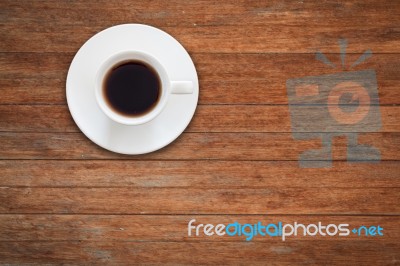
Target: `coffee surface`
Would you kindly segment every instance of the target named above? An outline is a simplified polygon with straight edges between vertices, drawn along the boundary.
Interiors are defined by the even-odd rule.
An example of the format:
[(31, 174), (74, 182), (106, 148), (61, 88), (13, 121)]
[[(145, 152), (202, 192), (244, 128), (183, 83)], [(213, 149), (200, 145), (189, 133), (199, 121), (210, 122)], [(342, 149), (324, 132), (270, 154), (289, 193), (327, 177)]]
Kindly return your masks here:
[(151, 66), (139, 61), (127, 61), (118, 64), (111, 68), (106, 75), (103, 84), (103, 91), (107, 104), (115, 111), (125, 116), (134, 117), (144, 115), (152, 110), (157, 105), (161, 92), (161, 81), (156, 71)]

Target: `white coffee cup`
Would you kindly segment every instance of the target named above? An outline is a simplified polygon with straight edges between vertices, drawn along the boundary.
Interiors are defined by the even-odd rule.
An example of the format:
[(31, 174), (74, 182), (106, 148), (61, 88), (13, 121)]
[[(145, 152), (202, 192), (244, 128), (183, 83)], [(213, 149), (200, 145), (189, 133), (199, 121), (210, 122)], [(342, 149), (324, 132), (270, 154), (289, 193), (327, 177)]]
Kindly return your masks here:
[[(150, 121), (160, 114), (167, 103), (170, 94), (189, 94), (193, 93), (193, 85), (192, 81), (177, 81), (171, 80), (162, 64), (153, 56), (147, 53), (140, 51), (122, 51), (111, 56), (102, 63), (99, 68), (95, 77), (95, 94), (96, 100), (100, 108), (104, 113), (107, 116), (115, 122), (126, 125), (138, 125), (146, 123)], [(140, 116), (133, 117), (125, 116), (113, 110), (108, 104), (103, 92), (103, 86), (104, 80), (108, 71), (121, 62), (128, 61), (131, 60), (140, 61), (152, 67), (157, 73), (160, 79), (161, 84), (160, 89), (161, 94), (157, 103), (150, 111)]]

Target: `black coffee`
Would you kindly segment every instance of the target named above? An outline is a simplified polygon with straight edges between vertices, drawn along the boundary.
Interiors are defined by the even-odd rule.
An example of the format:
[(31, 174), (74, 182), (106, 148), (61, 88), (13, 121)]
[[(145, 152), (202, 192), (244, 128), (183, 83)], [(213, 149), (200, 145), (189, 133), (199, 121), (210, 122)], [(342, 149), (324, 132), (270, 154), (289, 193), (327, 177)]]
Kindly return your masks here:
[(161, 92), (161, 81), (156, 71), (148, 65), (139, 61), (125, 61), (114, 66), (106, 75), (103, 84), (103, 93), (108, 104), (113, 110), (122, 115), (133, 117), (144, 115), (153, 109), (156, 105), (159, 99)]

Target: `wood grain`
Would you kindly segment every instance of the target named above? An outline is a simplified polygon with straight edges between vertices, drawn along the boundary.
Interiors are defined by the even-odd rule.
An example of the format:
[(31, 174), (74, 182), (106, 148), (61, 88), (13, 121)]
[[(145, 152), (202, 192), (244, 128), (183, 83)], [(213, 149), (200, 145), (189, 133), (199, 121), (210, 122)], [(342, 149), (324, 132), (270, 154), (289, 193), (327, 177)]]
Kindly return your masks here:
[[(24, 265), (43, 264), (91, 265), (96, 264), (119, 265), (143, 264), (280, 265), (398, 265), (400, 261), (399, 251), (400, 153), (400, 5), (398, 1), (278, 1), (154, 0), (134, 1), (20, 1), (2, 0), (0, 7), (0, 264)], [(108, 27), (124, 23), (142, 23), (155, 26), (173, 35), (189, 52), (197, 69), (200, 85), (199, 105), (194, 118), (186, 131), (173, 143), (160, 151), (140, 156), (124, 156), (109, 152), (95, 145), (78, 130), (66, 108), (65, 83), (69, 65), (80, 46), (94, 34)], [(381, 163), (346, 163), (346, 137), (335, 138), (333, 144), (333, 166), (329, 168), (300, 168), (297, 159), (302, 150), (321, 147), (321, 139), (294, 140), (291, 134), (286, 83), (288, 79), (373, 69), (376, 73), (382, 122), (381, 132), (360, 134), (359, 143), (375, 145), (383, 154)], [(378, 225), (384, 227), (384, 237), (299, 237), (286, 240), (257, 237), (249, 243), (240, 237), (187, 237), (187, 222), (193, 218), (199, 223), (214, 223), (270, 221), (317, 223), (348, 223), (353, 226)], [(341, 67), (339, 39), (348, 39), (345, 67)], [(337, 67), (331, 68), (316, 60), (315, 51), (322, 51)], [(354, 68), (348, 68), (369, 48), (374, 56)]]
[[(269, 25), (280, 25), (283, 21), (288, 25), (316, 25), (342, 27), (348, 25), (363, 27), (369, 27), (379, 25), (396, 27), (400, 21), (394, 10), (398, 10), (398, 5), (392, 1), (381, 1), (379, 5), (375, 5), (376, 1), (370, 0), (361, 2), (355, 1), (350, 1), (338, 3), (334, 1), (318, 2), (279, 1), (275, 0), (266, 2), (262, 1), (254, 1), (240, 0), (233, 2), (225, 2), (222, 6), (220, 1), (213, 0), (209, 1), (199, 0), (188, 1), (172, 0), (167, 2), (146, 0), (138, 2), (133, 5), (122, 0), (117, 0), (111, 3), (104, 0), (93, 2), (87, 2), (75, 1), (72, 6), (70, 2), (30, 1), (26, 4), (9, 0), (1, 2), (8, 10), (3, 10), (0, 22), (9, 22), (17, 25), (23, 22), (40, 23), (48, 22), (66, 25), (103, 25), (110, 22), (117, 24), (140, 20), (141, 23), (152, 24), (159, 26), (192, 26), (194, 22), (197, 26), (210, 25), (236, 25), (240, 26)], [(376, 21), (370, 19), (372, 12)], [(47, 12), (37, 12), (38, 8)]]
[[(184, 133), (170, 145), (154, 153), (134, 156), (116, 154), (101, 148), (88, 140), (80, 133), (18, 133), (0, 132), (0, 146), (4, 149), (0, 150), (0, 159), (122, 159), (139, 160), (143, 159), (190, 160), (297, 160), (300, 152), (310, 149), (317, 149), (321, 147), (321, 139), (316, 138), (312, 133), (303, 133), (303, 137), (310, 136), (311, 140), (294, 140), (291, 133)], [(359, 143), (373, 145), (381, 151), (381, 160), (400, 160), (398, 149), (400, 145), (400, 133), (363, 133), (358, 136)], [(340, 138), (334, 144), (334, 160), (346, 160), (347, 142)]]
[[(291, 78), (314, 76), (337, 73), (343, 70), (339, 68), (331, 68), (316, 60), (314, 54), (283, 54), (279, 53), (267, 54), (211, 54), (193, 53), (192, 57), (196, 66), (200, 81), (200, 88), (199, 104), (280, 104), (287, 105), (286, 81)], [(65, 82), (68, 69), (74, 54), (54, 53), (0, 53), (0, 104), (65, 104)], [(375, 69), (377, 77), (380, 104), (387, 105), (400, 104), (400, 66), (398, 54), (375, 54), (373, 57), (351, 70)], [(340, 66), (340, 54), (327, 54), (330, 60), (338, 66)], [(346, 64), (354, 63), (361, 54), (348, 54)]]
[[(318, 49), (332, 51), (338, 51), (338, 36), (348, 39), (352, 45), (348, 47), (348, 52), (361, 52), (370, 49), (378, 53), (399, 53), (400, 41), (396, 38), (399, 33), (398, 25), (374, 25), (365, 30), (358, 25), (347, 24), (342, 27), (332, 27), (328, 25), (309, 25), (303, 22), (299, 25), (286, 25), (282, 18), (281, 24), (265, 25), (252, 25), (239, 27), (235, 25), (213, 25), (199, 26), (195, 23), (189, 26), (160, 26), (158, 27), (176, 38), (188, 51), (229, 53), (234, 52), (259, 53), (312, 53)], [(96, 33), (116, 24), (111, 22), (103, 23), (103, 25), (94, 25), (87, 27), (77, 24), (68, 25), (46, 24), (34, 22), (17, 25), (13, 24), (3, 24), (2, 43), (0, 43), (0, 52), (76, 52), (83, 43)], [(30, 41), (30, 46), (25, 44)], [(400, 10), (396, 8), (393, 12)], [(134, 23), (139, 21), (128, 21)]]
[(284, 190), (272, 188), (268, 189), (213, 189), (191, 188), (43, 188), (16, 188), (0, 187), (0, 213), (18, 214), (22, 213), (55, 214), (63, 213), (70, 214), (238, 214), (263, 214), (267, 212), (271, 214), (360, 214), (364, 213), (386, 215), (400, 215), (400, 188), (288, 188)]
[(112, 265), (119, 264), (161, 264), (165, 265), (186, 264), (248, 264), (261, 265), (270, 264), (293, 265), (293, 262), (308, 264), (359, 264), (366, 265), (389, 264), (396, 265), (399, 260), (398, 250), (399, 246), (396, 242), (387, 241), (383, 244), (374, 240), (358, 241), (322, 241), (282, 242), (278, 240), (273, 244), (257, 242), (244, 243), (240, 242), (220, 242), (216, 243), (204, 242), (189, 243), (181, 242), (115, 242), (111, 241), (103, 242), (77, 241), (30, 241), (0, 242), (0, 248), (3, 262), (13, 264), (31, 263), (44, 264), (57, 264), (61, 263), (70, 264), (108, 264)]
[[(196, 109), (196, 115), (185, 132), (291, 132), (291, 124), (288, 106), (222, 105), (218, 106), (202, 105)], [(0, 105), (0, 130), (12, 132), (80, 132), (79, 128), (75, 124), (66, 106), (42, 105), (26, 106), (28, 105)], [(400, 132), (400, 106), (380, 106), (382, 125), (380, 132)], [(309, 113), (319, 111), (320, 107), (304, 107), (304, 110), (308, 109), (308, 112), (304, 112), (303, 119), (307, 119)], [(312, 130), (306, 128), (301, 132), (312, 132)], [(371, 124), (363, 123), (366, 128)]]
[[(222, 242), (243, 241), (244, 236), (230, 236), (226, 235), (218, 237), (207, 236), (202, 231), (197, 237), (194, 229), (191, 236), (187, 235), (189, 221), (195, 219), (192, 225), (207, 224), (228, 224), (236, 222), (243, 224), (256, 224), (260, 221), (264, 225), (271, 223), (279, 224), (279, 222), (292, 224), (296, 222), (304, 225), (320, 223), (325, 226), (329, 224), (349, 224), (349, 230), (363, 226), (380, 226), (384, 228), (382, 232), (383, 236), (366, 236), (364, 232), (360, 235), (351, 233), (347, 236), (304, 236), (301, 227), (299, 231), (299, 237), (287, 237), (286, 241), (308, 241), (312, 242), (317, 240), (330, 241), (347, 241), (362, 242), (368, 240), (373, 240), (382, 244), (388, 241), (392, 242), (400, 237), (397, 229), (399, 217), (395, 216), (387, 216), (383, 217), (371, 216), (306, 216), (292, 215), (288, 216), (260, 215), (232, 215), (228, 216), (218, 215), (67, 215), (34, 215), (30, 214), (18, 215), (9, 214), (0, 216), (0, 241), (105, 241), (119, 241), (123, 242), (140, 241), (177, 241), (199, 242), (203, 241), (216, 242)], [(275, 243), (282, 237), (275, 237), (255, 235), (252, 242), (260, 242)]]
[(400, 164), (396, 161), (383, 161), (379, 163), (360, 164), (336, 161), (333, 168), (298, 168), (298, 162), (278, 161), (196, 161), (190, 160), (168, 161), (114, 160), (110, 161), (94, 160), (0, 160), (0, 186), (9, 187), (125, 187), (148, 188), (157, 187), (208, 188), (273, 188), (284, 189), (290, 187), (316, 188), (325, 187), (357, 188), (400, 187)]

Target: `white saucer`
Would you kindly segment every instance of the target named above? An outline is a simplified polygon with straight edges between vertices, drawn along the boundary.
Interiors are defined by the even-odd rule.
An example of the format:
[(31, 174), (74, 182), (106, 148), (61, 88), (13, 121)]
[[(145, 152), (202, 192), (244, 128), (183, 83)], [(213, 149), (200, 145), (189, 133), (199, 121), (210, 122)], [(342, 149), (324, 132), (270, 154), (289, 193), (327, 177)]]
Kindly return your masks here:
[[(199, 90), (197, 73), (194, 65), (189, 55), (181, 44), (170, 35), (154, 27), (138, 24), (125, 24), (109, 28), (98, 33), (89, 39), (80, 49), (75, 56), (69, 68), (66, 85), (66, 94), (69, 109), (74, 120), (80, 129), (88, 138), (101, 147), (114, 152), (125, 154), (144, 154), (160, 149), (175, 140), (184, 130), (192, 119), (197, 105)], [(146, 124), (131, 126), (119, 124), (108, 118), (99, 107), (95, 99), (94, 84), (96, 73), (100, 64), (110, 56), (121, 51), (125, 51), (130, 49), (145, 52), (156, 56), (165, 68), (171, 80), (184, 80), (193, 82), (193, 94), (171, 94), (163, 111), (155, 118)]]

